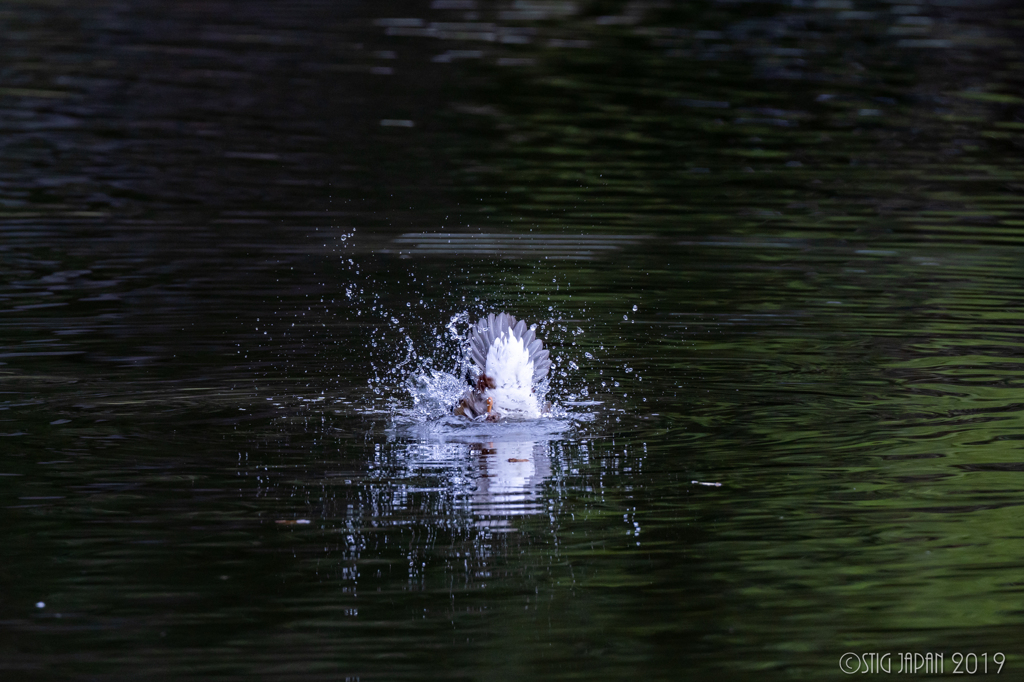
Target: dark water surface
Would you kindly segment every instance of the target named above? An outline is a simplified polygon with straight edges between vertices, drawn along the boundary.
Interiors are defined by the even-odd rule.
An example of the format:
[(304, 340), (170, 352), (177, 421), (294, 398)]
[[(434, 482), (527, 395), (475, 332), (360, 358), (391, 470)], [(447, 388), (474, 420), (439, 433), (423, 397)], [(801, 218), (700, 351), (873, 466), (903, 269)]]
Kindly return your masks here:
[[(432, 2), (24, 1), (0, 5), (0, 664), (4, 679), (833, 679), (843, 652), (944, 653), (944, 678), (957, 652), (1007, 656), (1002, 676), (1020, 678), (1024, 598), (1024, 192), (1024, 13), (1012, 3), (970, 1), (615, 2), (439, 0)], [(426, 418), (437, 378), (459, 366), (459, 336), (479, 314), (504, 310), (539, 324), (557, 362), (550, 395), (560, 412), (538, 423), (460, 429)]]

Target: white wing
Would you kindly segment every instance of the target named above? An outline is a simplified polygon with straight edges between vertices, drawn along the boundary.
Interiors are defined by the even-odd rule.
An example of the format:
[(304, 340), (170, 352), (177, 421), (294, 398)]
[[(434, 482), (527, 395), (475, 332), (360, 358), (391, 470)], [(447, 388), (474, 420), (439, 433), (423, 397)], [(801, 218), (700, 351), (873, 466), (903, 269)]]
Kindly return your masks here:
[(471, 331), (469, 340), (471, 357), (475, 364), (488, 375), (505, 366), (504, 362), (491, 368), (489, 357), (496, 342), (507, 333), (520, 343), (511, 344), (507, 342), (503, 344), (504, 349), (499, 355), (507, 361), (513, 358), (508, 354), (519, 345), (524, 349), (523, 364), (532, 363), (532, 375), (529, 380), (535, 385), (546, 377), (550, 368), (549, 352), (543, 348), (543, 343), (526, 324), (505, 313), (496, 315), (492, 313), (478, 322)]

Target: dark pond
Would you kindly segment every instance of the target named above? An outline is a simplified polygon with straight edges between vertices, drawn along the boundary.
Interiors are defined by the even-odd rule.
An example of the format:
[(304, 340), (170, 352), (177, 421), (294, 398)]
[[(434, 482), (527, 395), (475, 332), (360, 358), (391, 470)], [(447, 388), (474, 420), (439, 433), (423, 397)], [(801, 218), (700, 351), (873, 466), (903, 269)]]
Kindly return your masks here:
[[(833, 679), (845, 652), (888, 654), (943, 654), (943, 678), (965, 652), (1019, 679), (1024, 601), (1024, 203), (1024, 12), (1016, 4), (965, 0), (610, 1), (528, 0), (340, 1), (21, 0), (0, 5), (0, 671), (7, 680)], [(460, 366), (462, 334), (479, 315), (503, 310), (537, 323), (557, 363), (549, 394), (556, 414), (539, 422), (457, 428), (435, 418), (442, 381)]]

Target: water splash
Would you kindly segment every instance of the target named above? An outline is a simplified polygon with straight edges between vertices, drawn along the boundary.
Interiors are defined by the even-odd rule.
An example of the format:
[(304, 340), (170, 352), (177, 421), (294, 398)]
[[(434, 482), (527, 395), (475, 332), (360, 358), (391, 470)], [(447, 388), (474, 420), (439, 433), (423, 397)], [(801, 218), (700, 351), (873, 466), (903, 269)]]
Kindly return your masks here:
[[(478, 375), (480, 370), (469, 361), (468, 336), (472, 327), (471, 314), (468, 310), (452, 314), (444, 327), (425, 340), (434, 347), (428, 351), (417, 350), (417, 343), (406, 333), (396, 347), (402, 349), (394, 361), (375, 365), (371, 384), (382, 393), (390, 389), (386, 405), (393, 423), (398, 427), (425, 427), (427, 433), (418, 433), (417, 438), (452, 429), (465, 435), (480, 424), (452, 414), (453, 409)], [(511, 423), (534, 424), (528, 435), (535, 436), (564, 431), (576, 421), (586, 420), (588, 416), (572, 414), (555, 402), (548, 402), (553, 377), (547, 377), (536, 386), (538, 398), (545, 407), (543, 417), (535, 420), (504, 420), (498, 429), (495, 424), (487, 424), (480, 436), (506, 435)], [(559, 379), (567, 376), (565, 368), (553, 367)], [(396, 393), (392, 387), (401, 387)]]
[(406, 388), (412, 401), (412, 408), (397, 408), (394, 417), (418, 423), (437, 420), (452, 416), (452, 410), (468, 387), (467, 382), (458, 376), (442, 371), (431, 370), (414, 374), (406, 381)]

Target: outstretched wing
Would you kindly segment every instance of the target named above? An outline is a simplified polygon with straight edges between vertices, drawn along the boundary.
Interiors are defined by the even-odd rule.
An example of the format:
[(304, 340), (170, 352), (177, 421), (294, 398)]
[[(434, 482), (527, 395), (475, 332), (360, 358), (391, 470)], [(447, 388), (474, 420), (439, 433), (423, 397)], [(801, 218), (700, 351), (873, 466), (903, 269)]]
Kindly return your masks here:
[(488, 351), (495, 340), (507, 332), (522, 340), (529, 353), (529, 358), (533, 363), (533, 383), (537, 383), (545, 378), (550, 368), (549, 352), (543, 348), (542, 340), (536, 338), (535, 332), (527, 327), (524, 321), (518, 321), (506, 312), (496, 315), (492, 313), (478, 322), (471, 331), (469, 341), (471, 358), (480, 369), (485, 370)]

